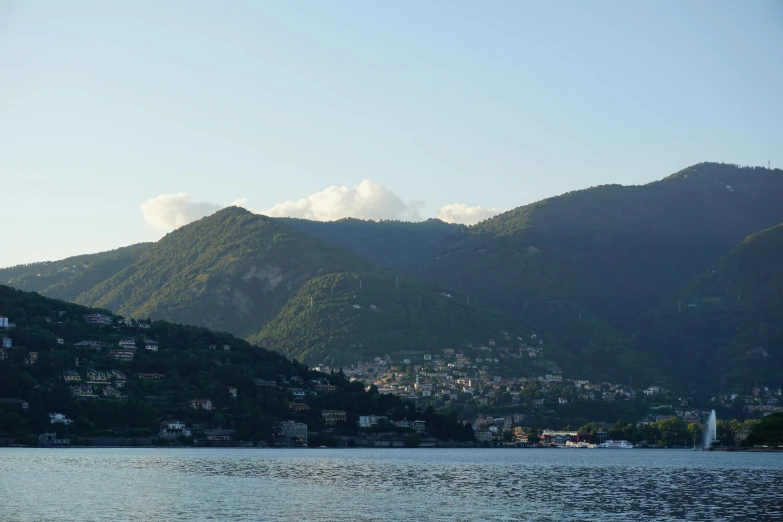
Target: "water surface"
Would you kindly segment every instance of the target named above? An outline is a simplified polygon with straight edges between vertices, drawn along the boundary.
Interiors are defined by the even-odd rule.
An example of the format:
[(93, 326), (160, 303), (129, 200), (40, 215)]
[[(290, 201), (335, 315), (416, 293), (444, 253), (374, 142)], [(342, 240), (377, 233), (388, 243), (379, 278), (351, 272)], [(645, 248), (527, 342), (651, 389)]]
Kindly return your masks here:
[(374, 521), (397, 520), (534, 520), (538, 521), (587, 520), (619, 521), (632, 520), (699, 520), (722, 521), (747, 520), (783, 520), (783, 454), (696, 452), (680, 450), (378, 449), (313, 449), (281, 450), (259, 449), (22, 449), (0, 448), (0, 520), (5, 522), (50, 521), (216, 521), (351, 520)]

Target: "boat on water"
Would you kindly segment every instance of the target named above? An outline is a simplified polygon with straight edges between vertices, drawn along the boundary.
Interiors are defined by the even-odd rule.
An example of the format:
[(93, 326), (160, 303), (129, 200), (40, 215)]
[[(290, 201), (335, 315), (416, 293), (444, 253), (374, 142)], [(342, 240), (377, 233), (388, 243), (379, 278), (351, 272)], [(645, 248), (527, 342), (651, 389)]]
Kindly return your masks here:
[(596, 447), (596, 445), (585, 442), (577, 442), (567, 441), (565, 445), (566, 448), (587, 449), (591, 449)]
[(612, 449), (631, 449), (635, 446), (629, 442), (625, 440), (621, 440), (617, 441), (613, 440), (608, 440), (603, 443), (598, 445), (597, 448)]

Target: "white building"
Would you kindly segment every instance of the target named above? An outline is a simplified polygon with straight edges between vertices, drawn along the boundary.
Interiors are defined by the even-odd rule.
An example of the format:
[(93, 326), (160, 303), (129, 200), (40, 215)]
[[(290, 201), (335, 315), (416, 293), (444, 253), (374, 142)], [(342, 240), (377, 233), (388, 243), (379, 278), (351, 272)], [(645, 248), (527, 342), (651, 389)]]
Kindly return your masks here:
[(358, 426), (361, 428), (370, 428), (376, 426), (381, 419), (386, 419), (386, 416), (369, 415), (369, 416), (359, 416)]
[(172, 421), (170, 422), (162, 422), (159, 434), (160, 437), (167, 438), (174, 438), (182, 436), (187, 437), (191, 437), (191, 430), (187, 428), (185, 424), (178, 421)]
[(51, 424), (63, 424), (68, 425), (72, 423), (72, 420), (67, 418), (65, 415), (58, 413), (50, 413), (49, 416)]
[(278, 434), (285, 443), (292, 443), (301, 446), (307, 446), (308, 434), (307, 424), (293, 421), (286, 421), (280, 423)]

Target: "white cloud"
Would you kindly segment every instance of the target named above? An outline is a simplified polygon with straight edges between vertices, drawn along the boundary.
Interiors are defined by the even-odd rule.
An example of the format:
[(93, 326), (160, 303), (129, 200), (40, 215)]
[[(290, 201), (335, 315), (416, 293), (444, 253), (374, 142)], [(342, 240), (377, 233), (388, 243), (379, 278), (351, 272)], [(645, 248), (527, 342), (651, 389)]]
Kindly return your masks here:
[(479, 222), (492, 217), (504, 211), (498, 208), (486, 208), (479, 206), (470, 207), (465, 204), (459, 203), (454, 203), (440, 207), (437, 218), (449, 223), (456, 223), (468, 225), (473, 225)]
[(194, 202), (189, 194), (183, 193), (176, 194), (162, 194), (145, 202), (141, 206), (143, 216), (147, 223), (156, 228), (164, 230), (171, 230), (175, 229), (220, 210), (221, 206), (206, 202)]
[[(422, 220), (421, 212), (424, 202), (418, 201), (406, 203), (385, 185), (366, 179), (354, 187), (332, 186), (303, 198), (281, 202), (265, 210), (250, 207), (248, 198), (240, 198), (233, 201), (231, 205), (244, 208), (254, 213), (277, 217), (291, 217), (322, 221), (331, 221), (348, 217), (373, 220), (390, 219), (409, 221), (418, 221)], [(145, 220), (153, 227), (164, 230), (173, 230), (217, 211), (223, 206), (207, 202), (194, 202), (187, 193), (162, 194), (143, 203), (141, 209)], [(446, 222), (472, 225), (499, 214), (503, 209), (475, 206), (470, 207), (465, 204), (454, 203), (440, 208), (436, 217)]]
[[(293, 217), (321, 221), (330, 221), (350, 217), (361, 219), (397, 219), (409, 221), (421, 221), (420, 211), (423, 202), (405, 203), (393, 192), (380, 183), (372, 183), (369, 179), (365, 179), (357, 186), (350, 188), (346, 186), (332, 186), (295, 201), (291, 200), (279, 203), (261, 213), (275, 217)], [(234, 203), (245, 207), (248, 201), (243, 198)]]

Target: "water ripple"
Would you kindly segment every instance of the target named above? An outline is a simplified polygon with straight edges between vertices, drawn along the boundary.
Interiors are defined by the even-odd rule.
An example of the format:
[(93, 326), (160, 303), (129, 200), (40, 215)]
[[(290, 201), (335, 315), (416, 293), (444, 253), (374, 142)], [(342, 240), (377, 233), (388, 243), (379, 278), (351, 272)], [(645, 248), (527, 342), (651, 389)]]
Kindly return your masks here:
[(783, 520), (783, 455), (652, 450), (369, 450), (129, 449), (0, 449), (0, 520), (12, 522), (89, 520), (93, 521), (202, 520), (280, 521), (285, 520), (497, 520), (712, 521)]

